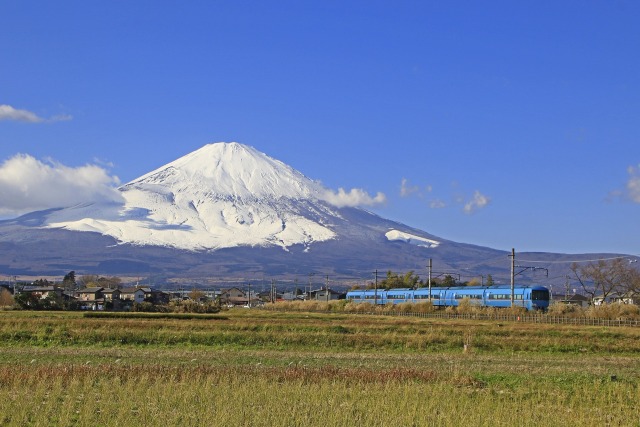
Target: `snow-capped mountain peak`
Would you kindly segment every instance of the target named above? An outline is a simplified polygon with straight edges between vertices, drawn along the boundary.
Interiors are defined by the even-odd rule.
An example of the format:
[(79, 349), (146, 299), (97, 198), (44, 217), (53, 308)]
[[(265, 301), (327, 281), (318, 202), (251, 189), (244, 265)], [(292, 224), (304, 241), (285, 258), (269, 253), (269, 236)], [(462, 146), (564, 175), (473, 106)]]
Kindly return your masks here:
[(248, 198), (252, 199), (265, 197), (274, 198), (317, 198), (321, 191), (322, 187), (287, 165), (264, 154), (252, 147), (233, 142), (209, 144), (143, 176), (123, 186), (123, 190), (133, 187), (142, 187), (146, 184), (159, 184), (179, 190), (190, 188), (197, 191), (212, 192), (221, 197)]
[(287, 165), (266, 155), (251, 147), (236, 143), (214, 143), (203, 147), (120, 187), (124, 201), (123, 205), (106, 204), (98, 205), (94, 204), (56, 211), (49, 216), (47, 223), (48, 227), (82, 231), (93, 231), (114, 237), (122, 243), (176, 247), (181, 249), (202, 250), (241, 246), (263, 246), (276, 245), (284, 248), (297, 244), (309, 245), (313, 242), (333, 239), (336, 235), (328, 225), (337, 215), (331, 207), (318, 199), (324, 188)]

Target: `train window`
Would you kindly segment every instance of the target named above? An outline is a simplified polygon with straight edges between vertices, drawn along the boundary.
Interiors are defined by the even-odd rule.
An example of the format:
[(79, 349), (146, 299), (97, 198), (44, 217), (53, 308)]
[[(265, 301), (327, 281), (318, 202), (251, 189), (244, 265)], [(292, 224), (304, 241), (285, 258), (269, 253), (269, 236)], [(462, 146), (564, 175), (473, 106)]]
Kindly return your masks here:
[[(422, 295), (417, 295), (416, 298), (423, 299), (429, 299), (429, 295), (428, 294), (424, 294)], [(432, 294), (431, 297), (431, 299), (438, 299), (440, 298), (439, 294)]]
[(549, 292), (546, 290), (532, 290), (532, 300), (537, 301), (548, 301), (549, 299)]
[[(492, 299), (503, 300), (510, 300), (511, 298), (511, 294), (490, 294), (488, 298), (494, 300)], [(523, 295), (519, 294), (521, 295), (514, 295), (514, 300), (521, 300), (523, 299)]]
[(471, 299), (481, 299), (482, 297), (481, 295), (473, 294), (455, 294), (454, 297), (456, 299), (462, 299), (466, 298)]

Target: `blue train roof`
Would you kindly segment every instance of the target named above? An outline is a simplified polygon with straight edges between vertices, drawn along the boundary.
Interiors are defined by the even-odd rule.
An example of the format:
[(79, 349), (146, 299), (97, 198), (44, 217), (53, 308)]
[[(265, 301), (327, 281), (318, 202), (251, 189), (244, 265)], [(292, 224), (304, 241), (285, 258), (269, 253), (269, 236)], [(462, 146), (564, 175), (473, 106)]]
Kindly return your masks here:
[[(500, 290), (510, 290), (512, 285), (495, 285), (491, 286), (460, 286), (450, 287), (432, 286), (431, 291), (446, 290), (485, 290), (489, 290), (493, 289)], [(428, 290), (428, 287), (416, 288), (418, 289), (408, 288), (394, 288), (387, 290), (383, 288), (376, 289), (380, 292), (385, 291), (385, 292), (392, 291), (421, 291)], [(519, 285), (515, 284), (513, 288), (521, 289), (544, 290), (549, 290), (545, 287), (540, 285)], [(358, 290), (350, 290), (349, 292), (375, 291), (375, 289), (360, 289)]]

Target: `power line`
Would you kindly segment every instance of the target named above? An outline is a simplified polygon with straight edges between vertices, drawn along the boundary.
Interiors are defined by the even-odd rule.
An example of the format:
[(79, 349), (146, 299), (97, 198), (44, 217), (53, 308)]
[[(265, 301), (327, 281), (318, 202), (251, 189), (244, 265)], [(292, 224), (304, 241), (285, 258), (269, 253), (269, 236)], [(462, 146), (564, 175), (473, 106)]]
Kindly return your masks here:
[(588, 262), (603, 261), (618, 259), (628, 259), (634, 256), (618, 256), (616, 257), (598, 258), (592, 259), (570, 260), (557, 261), (543, 260), (526, 260), (519, 259), (519, 261), (523, 261), (527, 262), (536, 263), (557, 264), (576, 263)]

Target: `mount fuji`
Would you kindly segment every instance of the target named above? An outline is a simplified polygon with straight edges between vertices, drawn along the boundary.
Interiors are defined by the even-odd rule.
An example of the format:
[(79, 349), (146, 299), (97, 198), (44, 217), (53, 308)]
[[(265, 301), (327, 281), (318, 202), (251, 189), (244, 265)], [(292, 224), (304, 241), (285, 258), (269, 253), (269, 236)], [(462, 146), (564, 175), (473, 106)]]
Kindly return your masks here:
[[(429, 258), (443, 271), (468, 270), (471, 277), (478, 272), (506, 277), (509, 271), (508, 252), (446, 240), (417, 229), (380, 217), (363, 209), (345, 206), (337, 194), (292, 168), (251, 147), (236, 143), (216, 143), (207, 145), (120, 187), (115, 198), (30, 213), (15, 219), (0, 221), (0, 270), (9, 274), (32, 275), (59, 275), (73, 269), (81, 274), (158, 275), (169, 277), (211, 277), (226, 278), (305, 275), (315, 274), (346, 278), (371, 277), (374, 270), (423, 271)], [(565, 255), (537, 254), (539, 258), (557, 261)]]
[(121, 244), (125, 243), (142, 246), (158, 246), (195, 251), (250, 246), (276, 246), (286, 249), (299, 243), (307, 248), (315, 242), (330, 240), (337, 236), (330, 225), (340, 215), (326, 203), (321, 202), (325, 190), (321, 185), (307, 178), (290, 167), (259, 152), (253, 148), (236, 143), (208, 145), (137, 179), (119, 188), (123, 201), (118, 203), (82, 205), (54, 212), (47, 217), (47, 227), (78, 231), (90, 231), (113, 237)]

